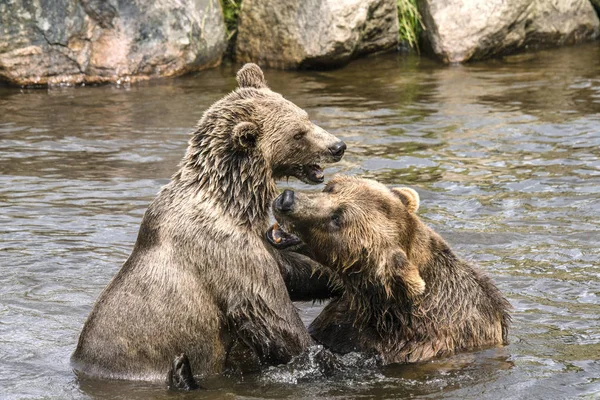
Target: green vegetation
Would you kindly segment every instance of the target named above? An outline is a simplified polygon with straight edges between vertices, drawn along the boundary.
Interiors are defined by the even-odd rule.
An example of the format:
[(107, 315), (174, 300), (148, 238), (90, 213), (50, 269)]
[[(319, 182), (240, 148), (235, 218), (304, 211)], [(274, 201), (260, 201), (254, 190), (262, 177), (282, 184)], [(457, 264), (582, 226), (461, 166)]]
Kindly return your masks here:
[(419, 53), (418, 40), (421, 29), (424, 29), (420, 15), (417, 6), (417, 0), (397, 0), (398, 13), (399, 17), (399, 32), (400, 40), (407, 43), (408, 45)]
[(221, 0), (222, 7), (224, 15), (224, 19), (226, 26), (227, 31), (228, 39), (229, 40), (234, 36), (237, 31), (237, 27), (239, 14), (241, 7), (242, 0)]

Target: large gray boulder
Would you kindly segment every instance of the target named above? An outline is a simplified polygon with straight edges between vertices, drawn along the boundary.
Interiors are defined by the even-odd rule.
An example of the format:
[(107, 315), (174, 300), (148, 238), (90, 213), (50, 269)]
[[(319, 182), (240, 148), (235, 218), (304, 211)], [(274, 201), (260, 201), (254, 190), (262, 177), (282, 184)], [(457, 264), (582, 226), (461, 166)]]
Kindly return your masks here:
[(286, 69), (335, 66), (342, 64), (353, 58), (366, 54), (395, 48), (398, 43), (398, 14), (395, 0), (298, 0), (282, 1), (244, 0), (241, 8), (235, 54), (236, 60), (240, 62), (254, 62), (270, 67)]
[(600, 22), (589, 0), (419, 0), (419, 7), (426, 29), (423, 33), (430, 49), (445, 62), (461, 62), (510, 53), (528, 47), (540, 47), (557, 46), (576, 43), (597, 38), (599, 33)]
[(2, 0), (0, 4), (0, 78), (19, 85), (96, 83), (109, 82), (129, 82), (163, 76), (170, 76), (218, 65), (226, 47), (225, 27), (219, 0), (159, 0), (137, 1), (103, 0)]

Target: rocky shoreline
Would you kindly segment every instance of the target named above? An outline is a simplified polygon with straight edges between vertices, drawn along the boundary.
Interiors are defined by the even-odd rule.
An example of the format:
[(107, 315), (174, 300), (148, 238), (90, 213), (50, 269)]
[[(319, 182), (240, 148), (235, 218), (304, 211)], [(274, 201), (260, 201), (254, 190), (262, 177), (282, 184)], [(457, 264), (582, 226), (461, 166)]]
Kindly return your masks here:
[[(396, 50), (400, 45), (399, 26), (404, 16), (398, 14), (399, 0), (321, 0), (260, 2), (256, 0), (227, 0), (236, 4), (237, 25), (235, 35), (228, 35), (222, 5), (218, 0), (150, 0), (142, 4), (112, 0), (12, 0), (0, 3), (0, 80), (12, 85), (29, 86), (124, 83), (183, 74), (217, 66), (226, 55), (239, 63), (252, 61), (268, 67), (285, 69), (334, 68), (367, 54)], [(473, 61), (541, 48), (569, 45), (598, 39), (600, 33), (599, 0), (404, 0), (415, 2), (421, 15), (420, 41), (423, 53), (448, 63)]]

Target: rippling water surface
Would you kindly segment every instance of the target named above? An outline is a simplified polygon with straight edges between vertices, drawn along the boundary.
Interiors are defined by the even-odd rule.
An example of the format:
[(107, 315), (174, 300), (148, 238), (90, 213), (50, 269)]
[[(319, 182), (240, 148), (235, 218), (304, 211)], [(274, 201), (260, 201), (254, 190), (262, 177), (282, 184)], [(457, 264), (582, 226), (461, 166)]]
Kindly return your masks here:
[[(271, 87), (307, 110), (314, 121), (346, 141), (350, 149), (342, 162), (326, 170), (373, 177), (389, 184), (415, 186), (422, 198), (421, 217), (451, 243), (460, 255), (477, 263), (492, 276), (514, 306), (509, 347), (463, 354), (426, 364), (364, 370), (328, 379), (296, 371), (271, 371), (266, 378), (222, 378), (206, 381), (207, 391), (185, 394), (168, 393), (161, 386), (114, 382), (78, 381), (69, 366), (69, 356), (75, 347), (78, 333), (97, 296), (130, 253), (143, 212), (160, 187), (166, 183), (184, 154), (189, 133), (206, 108), (235, 87), (235, 66), (226, 66), (187, 77), (126, 87), (111, 86), (36, 90), (0, 88), (0, 398), (400, 398), (529, 399), (600, 398), (600, 109), (600, 44), (589, 45), (448, 68), (425, 59), (388, 55), (359, 60), (342, 69), (325, 72), (265, 72)], [(300, 303), (300, 311), (307, 324), (318, 314), (322, 306)], [(319, 190), (290, 181), (288, 185), (301, 190)]]

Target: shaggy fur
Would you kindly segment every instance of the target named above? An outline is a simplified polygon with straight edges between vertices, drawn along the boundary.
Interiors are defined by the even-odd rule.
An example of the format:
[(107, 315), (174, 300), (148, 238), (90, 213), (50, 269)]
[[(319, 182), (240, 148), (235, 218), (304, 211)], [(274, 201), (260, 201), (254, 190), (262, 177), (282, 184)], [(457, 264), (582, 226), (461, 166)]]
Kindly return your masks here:
[[(303, 277), (311, 273), (314, 262), (299, 254), (280, 253), (264, 242), (263, 235), (268, 225), (268, 208), (276, 193), (275, 179), (293, 176), (306, 180), (303, 165), (339, 160), (328, 149), (340, 143), (338, 139), (312, 123), (304, 111), (268, 88), (260, 69), (255, 64), (246, 64), (238, 73), (239, 88), (210, 107), (204, 114), (191, 138), (187, 152), (171, 182), (163, 188), (144, 215), (136, 243), (131, 255), (98, 299), (82, 330), (72, 361), (75, 370), (90, 375), (111, 378), (143, 380), (164, 380), (176, 355), (186, 354), (194, 372), (202, 375), (215, 374), (253, 360), (261, 364), (282, 364), (313, 344), (288, 295), (284, 278), (292, 285)], [(315, 283), (314, 293), (300, 293), (304, 296), (328, 295), (323, 281)]]
[(343, 282), (345, 290), (341, 297), (331, 301), (311, 325), (309, 331), (316, 340), (334, 352), (343, 353), (358, 351), (380, 356), (385, 363), (398, 363), (417, 362), (462, 350), (506, 343), (510, 318), (507, 311), (510, 306), (490, 279), (468, 263), (458, 258), (442, 238), (422, 223), (415, 213), (419, 203), (418, 195), (411, 189), (392, 189), (371, 180), (340, 176), (334, 178), (322, 192), (309, 195), (296, 194), (292, 209), (283, 210), (274, 202), (274, 214), (284, 228), (298, 235), (313, 253), (315, 259), (336, 272)]

